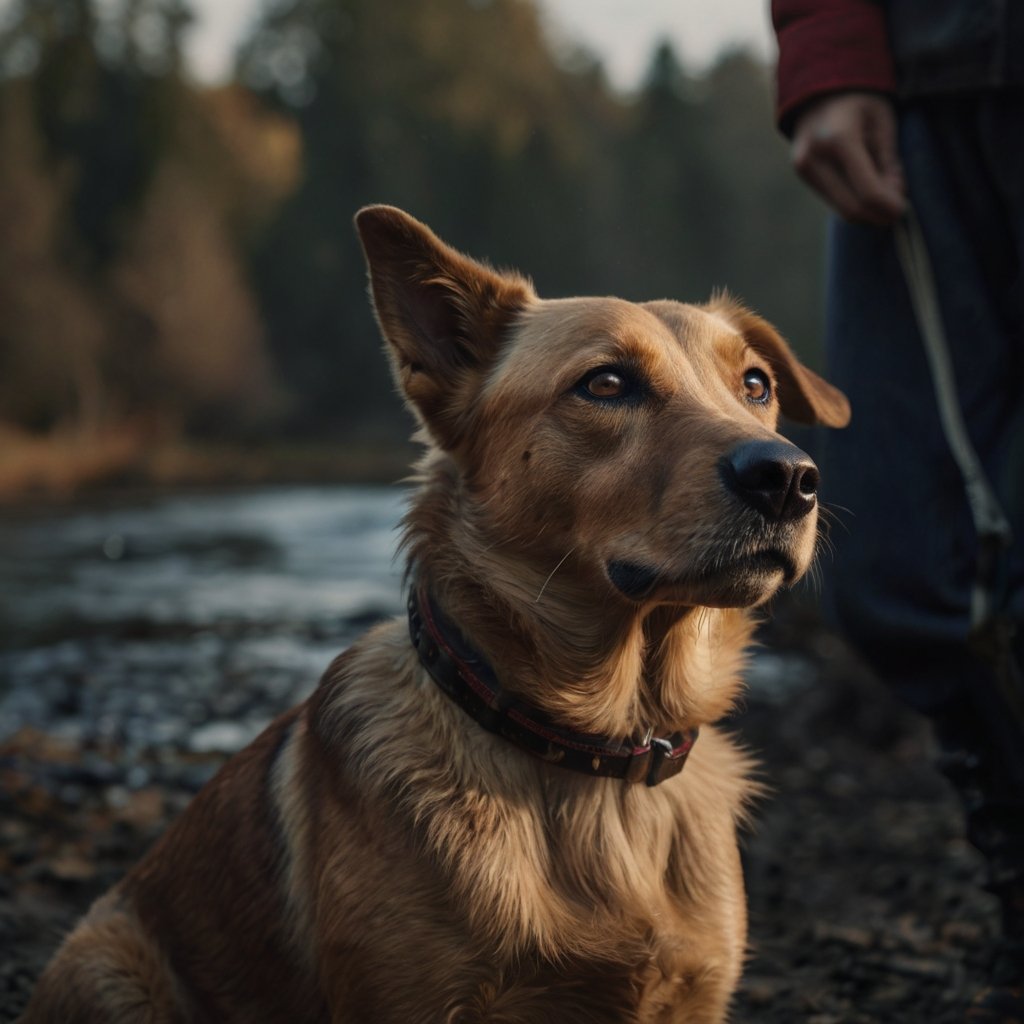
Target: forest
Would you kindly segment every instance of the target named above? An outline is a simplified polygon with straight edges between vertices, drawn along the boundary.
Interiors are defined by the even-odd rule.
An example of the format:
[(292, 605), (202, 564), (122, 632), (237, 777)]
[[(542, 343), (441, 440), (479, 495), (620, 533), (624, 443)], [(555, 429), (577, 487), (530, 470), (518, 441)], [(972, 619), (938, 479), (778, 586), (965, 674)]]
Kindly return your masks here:
[(67, 492), (94, 482), (178, 482), (191, 479), (392, 479), (401, 471), (410, 425), (392, 389), (366, 295), (363, 260), (351, 226), (353, 213), (368, 201), (399, 204), (470, 254), (529, 274), (542, 297), (584, 293), (700, 301), (724, 286), (776, 324), (809, 362), (818, 362), (823, 214), (795, 179), (771, 116), (771, 70), (744, 51), (726, 52), (699, 75), (687, 70), (667, 42), (654, 48), (642, 86), (628, 95), (613, 89), (593, 54), (550, 42), (533, 0), (283, 0), (269, 4), (237, 51), (231, 83), (204, 88), (189, 75), (182, 47), (195, 18), (186, 0), (13, 0), (0, 21), (0, 494)]

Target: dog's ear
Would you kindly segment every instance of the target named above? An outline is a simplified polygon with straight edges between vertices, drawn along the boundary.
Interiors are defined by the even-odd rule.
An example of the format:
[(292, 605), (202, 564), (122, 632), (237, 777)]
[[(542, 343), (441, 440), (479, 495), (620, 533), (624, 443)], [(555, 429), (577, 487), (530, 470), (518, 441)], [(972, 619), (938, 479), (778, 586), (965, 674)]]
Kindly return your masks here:
[(803, 365), (771, 324), (747, 309), (726, 294), (712, 300), (708, 308), (737, 326), (747, 343), (770, 363), (778, 381), (778, 397), (783, 415), (797, 423), (808, 424), (821, 424), (832, 427), (845, 427), (851, 419), (850, 403), (843, 392)]
[(536, 297), (528, 281), (516, 275), (497, 272), (465, 256), (440, 241), (426, 226), (394, 207), (376, 205), (362, 208), (354, 219), (367, 260), (373, 304), (399, 386), (421, 421), (444, 448), (456, 448), (466, 425), (467, 415), (484, 374), (496, 359), (506, 332), (514, 318)]

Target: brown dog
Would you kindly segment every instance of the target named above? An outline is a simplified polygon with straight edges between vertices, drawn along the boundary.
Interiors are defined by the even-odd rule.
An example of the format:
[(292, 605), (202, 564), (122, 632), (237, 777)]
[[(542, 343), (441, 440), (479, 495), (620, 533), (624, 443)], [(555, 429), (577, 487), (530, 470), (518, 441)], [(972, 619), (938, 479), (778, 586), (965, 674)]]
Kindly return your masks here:
[(427, 228), (394, 208), (370, 207), (357, 215), (378, 317), (402, 392), (422, 424), (427, 451), (404, 527), (410, 570), (410, 620), (378, 626), (333, 663), (311, 699), (281, 717), (221, 771), (142, 862), (93, 908), (64, 944), (38, 985), (24, 1022), (289, 1022), (715, 1022), (723, 1020), (745, 956), (745, 903), (735, 832), (749, 794), (748, 762), (728, 738), (710, 727), (734, 702), (749, 628), (744, 608), (760, 604), (806, 571), (815, 548), (817, 472), (808, 458), (774, 432), (780, 409), (799, 421), (845, 425), (849, 407), (840, 393), (798, 363), (771, 327), (724, 297), (702, 308), (663, 300), (639, 305), (611, 298), (540, 301), (522, 277), (494, 272), (446, 247)]

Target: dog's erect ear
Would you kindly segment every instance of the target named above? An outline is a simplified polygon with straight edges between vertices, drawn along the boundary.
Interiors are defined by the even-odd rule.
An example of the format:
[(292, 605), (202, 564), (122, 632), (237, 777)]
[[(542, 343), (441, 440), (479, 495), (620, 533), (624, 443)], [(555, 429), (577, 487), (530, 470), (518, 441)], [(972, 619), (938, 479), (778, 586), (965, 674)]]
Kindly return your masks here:
[(843, 393), (800, 362), (773, 326), (726, 295), (713, 299), (708, 308), (737, 326), (750, 346), (770, 362), (778, 382), (778, 396), (782, 413), (789, 419), (801, 424), (821, 424), (832, 427), (844, 427), (850, 422), (851, 412), (849, 402)]
[(394, 206), (368, 206), (357, 212), (355, 222), (368, 264), (372, 296), (380, 327), (389, 349), (396, 380), (415, 412), (442, 447), (455, 448), (466, 424), (466, 416), (484, 374), (497, 357), (505, 333), (512, 320), (536, 297), (528, 281), (514, 274), (499, 273), (463, 255), (439, 240), (427, 227)]

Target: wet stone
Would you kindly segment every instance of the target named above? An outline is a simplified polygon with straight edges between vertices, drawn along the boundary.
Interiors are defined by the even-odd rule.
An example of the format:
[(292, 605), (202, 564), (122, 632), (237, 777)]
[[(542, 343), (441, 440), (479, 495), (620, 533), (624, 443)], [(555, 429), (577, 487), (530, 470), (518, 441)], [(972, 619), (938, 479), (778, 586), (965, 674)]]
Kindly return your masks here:
[(228, 721), (213, 721), (194, 730), (188, 740), (188, 748), (192, 751), (198, 753), (225, 752), (236, 752), (249, 743), (260, 731), (249, 725)]

